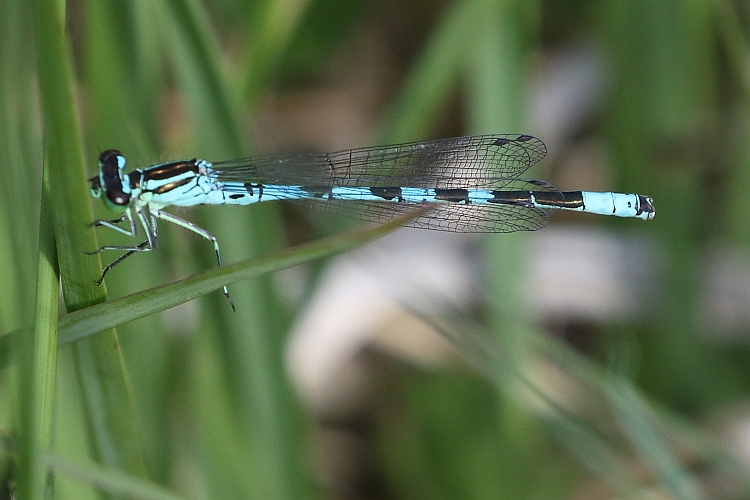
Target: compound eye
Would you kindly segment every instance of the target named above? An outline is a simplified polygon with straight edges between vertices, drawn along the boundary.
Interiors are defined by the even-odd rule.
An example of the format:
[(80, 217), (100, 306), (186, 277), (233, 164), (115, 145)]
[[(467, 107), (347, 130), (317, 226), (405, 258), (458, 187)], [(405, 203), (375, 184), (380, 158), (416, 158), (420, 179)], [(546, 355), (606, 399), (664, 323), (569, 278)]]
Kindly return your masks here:
[[(99, 161), (101, 165), (111, 165), (120, 168), (124, 168), (124, 158), (121, 152), (114, 149), (103, 151), (100, 155)], [(122, 163), (122, 165), (119, 164)]]
[(106, 194), (107, 198), (113, 205), (120, 206), (127, 206), (130, 202), (131, 196), (129, 193), (125, 193), (121, 191), (107, 190)]

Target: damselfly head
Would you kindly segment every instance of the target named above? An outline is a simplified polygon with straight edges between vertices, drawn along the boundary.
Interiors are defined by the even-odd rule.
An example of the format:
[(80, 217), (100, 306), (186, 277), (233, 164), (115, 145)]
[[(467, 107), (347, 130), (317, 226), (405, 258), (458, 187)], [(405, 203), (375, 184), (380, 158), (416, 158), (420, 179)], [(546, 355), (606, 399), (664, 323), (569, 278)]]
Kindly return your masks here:
[(116, 210), (128, 207), (131, 200), (131, 189), (128, 176), (124, 173), (124, 169), (126, 162), (125, 157), (117, 150), (108, 150), (101, 153), (99, 160), (99, 175), (90, 179), (92, 195), (97, 198), (103, 198), (108, 207)]

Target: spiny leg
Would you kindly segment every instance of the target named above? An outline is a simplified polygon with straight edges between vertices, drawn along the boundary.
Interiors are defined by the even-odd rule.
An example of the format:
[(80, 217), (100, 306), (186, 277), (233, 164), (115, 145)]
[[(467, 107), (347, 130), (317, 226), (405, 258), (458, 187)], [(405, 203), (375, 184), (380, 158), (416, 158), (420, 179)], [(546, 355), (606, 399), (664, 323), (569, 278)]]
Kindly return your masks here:
[[(110, 245), (101, 247), (95, 251), (86, 253), (90, 255), (94, 255), (100, 253), (105, 250), (119, 250), (127, 252), (105, 267), (100, 277), (96, 282), (98, 286), (102, 283), (106, 275), (110, 270), (130, 256), (139, 251), (150, 251), (156, 248), (157, 243), (158, 227), (154, 216), (146, 213), (141, 206), (135, 208), (138, 218), (146, 233), (147, 239), (136, 246), (118, 246)], [(99, 226), (110, 227), (133, 237), (137, 235), (137, 228), (133, 217), (128, 209), (121, 218), (110, 221), (97, 220), (93, 224)], [(130, 231), (127, 231), (120, 227), (113, 224), (127, 219), (130, 223)]]
[[(216, 237), (212, 233), (189, 221), (180, 218), (172, 214), (158, 210), (153, 212), (154, 215), (159, 218), (173, 223), (191, 231), (207, 239), (213, 243), (217, 259), (218, 265), (222, 266), (218, 242)], [(233, 311), (236, 311), (235, 306), (226, 286), (223, 286), (223, 292), (232, 307)]]
[[(131, 212), (128, 208), (118, 219), (106, 220), (96, 220), (90, 224), (90, 226), (101, 227), (107, 227), (127, 235), (135, 237), (137, 234), (137, 228)], [(127, 220), (130, 228), (126, 229), (116, 225)]]
[[(90, 255), (98, 254), (105, 250), (138, 251), (148, 251), (153, 250), (156, 246), (156, 237), (158, 230), (155, 220), (152, 216), (149, 218), (140, 206), (136, 210), (139, 220), (144, 228), (147, 238), (148, 245), (140, 244), (136, 246), (122, 246), (106, 245), (101, 247), (95, 251), (86, 253)], [(112, 220), (96, 220), (91, 224), (98, 227), (101, 226), (116, 230), (128, 236), (137, 237), (137, 227), (130, 209), (127, 209), (120, 218)], [(125, 229), (116, 225), (117, 223), (122, 222), (127, 219), (129, 223), (129, 229)]]
[(140, 243), (136, 249), (128, 251), (119, 257), (104, 268), (101, 277), (96, 281), (97, 285), (101, 285), (106, 275), (110, 270), (123, 261), (127, 258), (134, 254), (138, 251), (145, 250), (151, 250), (143, 247), (148, 246), (148, 241), (143, 241), (145, 242)]

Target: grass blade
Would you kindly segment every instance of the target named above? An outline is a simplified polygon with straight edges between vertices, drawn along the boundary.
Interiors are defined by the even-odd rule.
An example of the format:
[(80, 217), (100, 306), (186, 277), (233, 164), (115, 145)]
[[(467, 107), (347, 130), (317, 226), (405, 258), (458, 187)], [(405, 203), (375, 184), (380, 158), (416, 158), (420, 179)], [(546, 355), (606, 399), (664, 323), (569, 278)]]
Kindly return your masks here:
[[(170, 308), (219, 289), (225, 285), (280, 270), (312, 260), (329, 256), (350, 250), (382, 236), (403, 224), (406, 219), (397, 219), (390, 223), (358, 230), (276, 252), (272, 254), (221, 267), (214, 268), (181, 280), (67, 314), (59, 320), (59, 347), (87, 337), (104, 330)], [(13, 362), (8, 346), (29, 330), (24, 328), (0, 336), (0, 370)]]
[(91, 463), (77, 463), (52, 453), (46, 453), (43, 458), (50, 469), (96, 486), (103, 490), (115, 495), (131, 498), (157, 500), (180, 500), (184, 497), (174, 494), (160, 486), (128, 475), (116, 470), (103, 468)]
[(49, 449), (51, 441), (55, 384), (55, 375), (57, 362), (58, 282), (59, 277), (54, 234), (51, 221), (49, 183), (46, 181), (41, 210), (38, 255), (36, 310), (33, 334), (18, 341), (23, 341), (24, 362), (21, 369), (22, 385), (21, 396), (22, 412), (19, 453), (19, 497), (24, 498), (42, 498), (47, 484), (47, 471), (39, 459), (40, 454)]
[(131, 295), (66, 315), (60, 322), (60, 345), (64, 345), (111, 327), (158, 312), (220, 289), (224, 285), (287, 268), (314, 259), (321, 258), (349, 250), (386, 234), (402, 224), (404, 220), (398, 219), (388, 224), (355, 231), (280, 251), (273, 254), (252, 259), (218, 268), (214, 268), (178, 281)]
[[(60, 3), (55, 0), (36, 0), (34, 13), (37, 56), (37, 66), (44, 118), (46, 153), (49, 169), (48, 178), (54, 182), (52, 213), (65, 306), (68, 311), (74, 311), (105, 300), (105, 289), (95, 287), (93, 282), (100, 273), (100, 260), (88, 257), (84, 252), (98, 247), (92, 228), (87, 227), (93, 218), (87, 192), (81, 128), (76, 106), (73, 64)], [(87, 422), (94, 453), (98, 459), (113, 467), (121, 468), (135, 475), (145, 475), (145, 468), (131, 391), (120, 350), (112, 347), (120, 345), (113, 329), (106, 334), (75, 344), (74, 349), (77, 371), (83, 391)]]

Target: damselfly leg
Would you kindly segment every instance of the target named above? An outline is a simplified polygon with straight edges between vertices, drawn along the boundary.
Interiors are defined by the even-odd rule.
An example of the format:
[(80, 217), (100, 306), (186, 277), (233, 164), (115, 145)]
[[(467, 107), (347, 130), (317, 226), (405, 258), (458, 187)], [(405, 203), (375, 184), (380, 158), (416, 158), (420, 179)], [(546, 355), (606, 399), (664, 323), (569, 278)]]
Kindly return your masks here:
[[(106, 266), (103, 270), (102, 274), (98, 280), (96, 280), (97, 285), (101, 285), (107, 273), (117, 265), (129, 257), (137, 252), (142, 250), (146, 250), (144, 247), (148, 245), (148, 241), (144, 241), (132, 250), (128, 251)], [(87, 254), (92, 255), (99, 252), (87, 252)]]
[[(222, 263), (219, 246), (217, 239), (212, 233), (191, 222), (178, 217), (172, 214), (158, 210), (153, 213), (158, 218), (170, 222), (191, 231), (212, 242), (214, 246), (216, 256), (218, 265), (222, 267)], [(235, 306), (226, 286), (222, 288), (224, 294), (228, 300), (233, 310), (236, 310)]]
[[(92, 252), (86, 252), (90, 255), (98, 254), (106, 250), (117, 250), (126, 252), (104, 268), (101, 276), (96, 284), (101, 284), (108, 272), (120, 263), (137, 252), (154, 250), (157, 246), (158, 226), (156, 218), (176, 224), (197, 234), (213, 243), (218, 265), (222, 265), (219, 246), (217, 239), (213, 234), (197, 225), (174, 215), (160, 210), (154, 210), (147, 214), (143, 207), (134, 207), (148, 239), (135, 246), (105, 245)], [(137, 237), (137, 226), (128, 209), (120, 218), (112, 220), (98, 220), (93, 223), (94, 226), (107, 227), (133, 237)], [(235, 305), (225, 285), (222, 290), (234, 311)], [(130, 221), (130, 230), (121, 227), (116, 224), (126, 221)]]
[[(157, 245), (158, 228), (155, 217), (151, 214), (147, 214), (140, 206), (135, 209), (146, 234), (147, 239), (136, 246), (106, 245), (92, 252), (85, 252), (89, 255), (95, 255), (107, 250), (117, 250), (126, 252), (104, 268), (101, 277), (96, 281), (98, 286), (101, 284), (108, 271), (135, 253), (142, 251), (150, 251), (155, 249)], [(96, 227), (106, 227), (117, 231), (132, 237), (137, 237), (137, 226), (133, 217), (130, 209), (127, 209), (120, 218), (111, 220), (96, 220), (91, 224)], [(129, 229), (122, 228), (116, 224), (127, 220), (129, 223)]]

